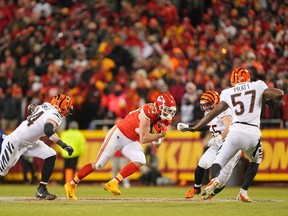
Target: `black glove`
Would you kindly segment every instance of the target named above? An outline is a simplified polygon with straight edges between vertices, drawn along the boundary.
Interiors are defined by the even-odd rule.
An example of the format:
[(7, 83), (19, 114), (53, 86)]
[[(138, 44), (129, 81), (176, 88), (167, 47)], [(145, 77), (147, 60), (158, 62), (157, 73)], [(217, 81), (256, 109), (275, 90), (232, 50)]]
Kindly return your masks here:
[(74, 151), (74, 149), (70, 146), (65, 143), (60, 139), (56, 142), (59, 146), (63, 147), (61, 148), (67, 151), (69, 156), (71, 156)]
[(65, 145), (67, 146), (62, 148), (67, 151), (69, 156), (71, 156), (74, 151), (74, 150), (71, 146)]

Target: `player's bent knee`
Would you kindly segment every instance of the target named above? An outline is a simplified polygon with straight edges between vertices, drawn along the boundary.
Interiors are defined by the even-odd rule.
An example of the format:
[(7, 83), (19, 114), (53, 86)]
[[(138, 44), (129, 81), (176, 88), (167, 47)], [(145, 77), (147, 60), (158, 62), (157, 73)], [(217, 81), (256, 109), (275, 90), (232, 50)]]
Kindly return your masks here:
[(140, 158), (136, 160), (138, 161), (134, 161), (132, 162), (137, 162), (143, 165), (140, 166), (142, 166), (146, 164), (146, 160), (145, 156), (143, 157), (138, 157)]
[(47, 151), (46, 158), (50, 157), (55, 156), (55, 159), (57, 154), (56, 151), (52, 148), (50, 148), (49, 151), (48, 153)]

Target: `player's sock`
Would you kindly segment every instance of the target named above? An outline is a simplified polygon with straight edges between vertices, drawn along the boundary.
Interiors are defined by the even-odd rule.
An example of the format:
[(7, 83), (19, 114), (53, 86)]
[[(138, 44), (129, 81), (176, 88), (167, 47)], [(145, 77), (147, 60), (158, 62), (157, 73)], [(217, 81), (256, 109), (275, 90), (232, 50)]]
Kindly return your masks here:
[(80, 169), (78, 173), (74, 178), (72, 181), (76, 184), (77, 184), (85, 177), (94, 171), (94, 168), (93, 170), (92, 166), (90, 162), (89, 164), (87, 164)]
[[(123, 168), (115, 178), (118, 182), (122, 181), (125, 178), (131, 175), (137, 171), (138, 171), (139, 168), (135, 163), (131, 162), (124, 167)], [(121, 177), (117, 179), (117, 176), (120, 175), (119, 177)], [(122, 176), (122, 180), (121, 178)]]
[(114, 181), (116, 180), (118, 183), (122, 181), (123, 179), (122, 175), (119, 173), (120, 174), (116, 174), (118, 175), (116, 176), (111, 180), (115, 180)]
[(240, 189), (240, 193), (245, 194), (247, 194), (247, 190), (246, 190), (242, 188)]
[(222, 191), (225, 187), (225, 184), (223, 187), (214, 189), (214, 191), (212, 193), (213, 197), (214, 196)]
[(221, 166), (220, 165), (216, 163), (217, 164), (212, 164), (211, 169), (211, 177), (212, 179), (218, 176), (221, 170)]
[(247, 169), (245, 174), (243, 183), (242, 187), (244, 190), (248, 190), (248, 189), (252, 183), (256, 174), (257, 174), (258, 170), (259, 164), (255, 163), (256, 162), (251, 162), (248, 168)]
[(44, 182), (48, 182), (52, 174), (55, 164), (56, 159), (56, 155), (52, 155), (54, 156), (49, 157), (44, 160), (44, 162), (42, 170), (42, 174), (41, 181)]
[(48, 183), (46, 182), (40, 181), (38, 188), (46, 188), (46, 187)]
[(197, 187), (195, 188), (200, 188), (202, 185), (202, 181), (205, 173), (205, 169), (199, 166), (197, 166), (194, 174), (195, 181), (194, 184), (195, 185), (194, 188)]

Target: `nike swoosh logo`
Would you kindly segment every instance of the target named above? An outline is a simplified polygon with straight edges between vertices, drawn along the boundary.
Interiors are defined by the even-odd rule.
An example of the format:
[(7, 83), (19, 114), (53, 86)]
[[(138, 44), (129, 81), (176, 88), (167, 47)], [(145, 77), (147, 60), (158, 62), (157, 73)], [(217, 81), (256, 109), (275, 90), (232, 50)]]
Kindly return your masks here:
[(37, 194), (40, 196), (42, 196), (42, 194), (37, 191)]
[(71, 199), (73, 197), (72, 194), (71, 196), (69, 192), (68, 195)]

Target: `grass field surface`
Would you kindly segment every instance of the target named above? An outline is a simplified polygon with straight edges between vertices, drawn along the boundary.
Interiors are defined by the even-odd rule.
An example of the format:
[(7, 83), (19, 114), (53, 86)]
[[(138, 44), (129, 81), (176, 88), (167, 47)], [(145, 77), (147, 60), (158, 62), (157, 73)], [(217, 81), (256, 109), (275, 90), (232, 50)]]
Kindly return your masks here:
[(226, 188), (218, 195), (209, 201), (201, 201), (199, 194), (193, 198), (188, 200), (183, 197), (190, 187), (175, 187), (133, 186), (128, 189), (120, 188), (122, 194), (116, 197), (103, 189), (103, 185), (99, 184), (80, 184), (76, 193), (78, 200), (74, 201), (67, 200), (63, 186), (59, 185), (49, 185), (48, 189), (50, 193), (54, 193), (59, 197), (54, 201), (39, 200), (33, 197), (37, 186), (27, 185), (20, 185), (0, 184), (0, 216), (45, 216), (63, 216), (67, 215), (72, 216), (112, 216), (116, 215), (131, 216), (180, 216), (184, 215), (205, 216), (234, 216), (232, 215), (255, 216), (288, 216), (288, 187), (251, 187), (249, 193), (252, 203), (245, 203), (234, 200), (237, 194), (240, 188), (232, 187)]

